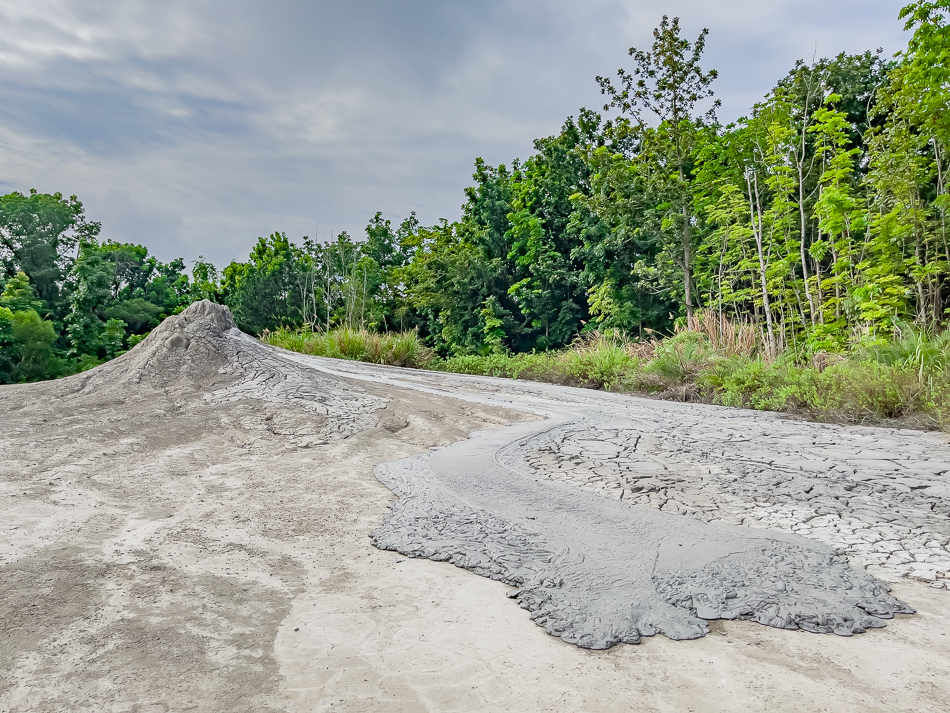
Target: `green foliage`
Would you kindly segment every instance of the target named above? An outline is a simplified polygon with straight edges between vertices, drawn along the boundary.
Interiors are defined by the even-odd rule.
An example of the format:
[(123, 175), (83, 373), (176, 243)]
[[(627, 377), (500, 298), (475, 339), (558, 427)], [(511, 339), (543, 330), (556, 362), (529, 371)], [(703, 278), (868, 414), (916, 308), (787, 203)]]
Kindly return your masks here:
[(639, 359), (624, 339), (593, 333), (579, 339), (563, 350), (520, 354), (494, 353), (483, 355), (462, 355), (436, 361), (431, 368), (442, 371), (511, 378), (524, 378), (558, 384), (579, 386), (608, 390), (624, 388), (634, 383), (639, 364)]
[(904, 369), (918, 373), (922, 378), (925, 373), (946, 372), (950, 366), (950, 331), (936, 333), (930, 329), (920, 329), (906, 324), (898, 325), (897, 333), (893, 339), (859, 347), (858, 353), (862, 359)]
[(82, 364), (86, 364), (112, 358), (121, 352), (130, 337), (145, 334), (167, 316), (181, 310), (191, 302), (193, 297), (183, 261), (179, 259), (165, 264), (150, 256), (144, 246), (106, 241), (84, 240), (79, 247), (79, 252), (69, 272), (70, 308), (65, 317), (65, 331), (70, 347), (70, 356), (77, 360), (88, 357)]
[(9, 308), (0, 306), (0, 383), (25, 382), (53, 378), (62, 374), (67, 368), (64, 360), (57, 356), (54, 346), (57, 339), (57, 334), (52, 323), (42, 319), (38, 313), (32, 309), (13, 312)]
[(33, 310), (13, 312), (12, 328), (14, 365), (12, 374), (14, 381), (35, 381), (58, 376), (64, 369), (63, 361), (55, 356), (54, 347), (57, 335), (52, 323), (43, 319)]
[(13, 371), (17, 361), (13, 333), (13, 312), (7, 307), (0, 306), (0, 384), (11, 383), (13, 379)]
[(13, 312), (31, 310), (36, 311), (42, 308), (43, 302), (36, 298), (28, 277), (24, 272), (20, 271), (6, 281), (0, 294), (0, 304)]
[[(698, 115), (698, 106), (713, 96), (711, 85), (718, 75), (716, 70), (704, 71), (701, 65), (708, 30), (704, 29), (693, 44), (680, 36), (679, 18), (663, 17), (661, 23), (654, 31), (654, 41), (650, 52), (630, 47), (629, 54), (633, 59), (633, 70), (618, 69), (616, 86), (609, 78), (597, 77), (602, 92), (610, 98), (604, 109), (617, 108), (634, 121), (638, 143), (637, 150), (630, 159), (631, 177), (635, 176), (644, 199), (643, 204), (650, 216), (649, 221), (662, 256), (658, 264), (651, 266), (654, 275), (664, 277), (667, 285), (680, 284), (687, 316), (692, 319), (695, 303), (693, 293), (697, 219), (693, 173), (693, 155), (701, 142), (703, 122), (713, 123), (719, 102), (715, 100), (704, 115)], [(659, 122), (656, 127), (647, 125), (651, 119)], [(675, 277), (669, 273), (672, 266), (677, 269)]]
[(643, 368), (646, 373), (661, 377), (663, 385), (684, 384), (693, 382), (709, 365), (715, 354), (706, 336), (698, 332), (686, 331), (662, 341), (655, 346), (652, 358)]
[(382, 334), (342, 327), (328, 332), (312, 332), (282, 328), (264, 333), (262, 338), (265, 343), (310, 355), (353, 360), (404, 367), (423, 368), (430, 364), (434, 356), (421, 342), (415, 332), (390, 333)]
[(301, 294), (297, 289), (300, 259), (298, 250), (283, 233), (274, 233), (267, 238), (259, 238), (246, 263), (233, 262), (223, 270), (222, 289), (225, 302), (231, 309), (237, 323), (242, 330), (255, 334), (282, 326), (299, 326), (302, 322)]
[(594, 333), (578, 339), (564, 353), (561, 360), (567, 374), (579, 381), (581, 385), (604, 390), (611, 390), (631, 386), (633, 375), (639, 370), (640, 360), (630, 350), (624, 340), (598, 333)]
[(27, 275), (36, 296), (43, 304), (42, 310), (55, 312), (63, 308), (63, 280), (68, 269), (70, 253), (81, 240), (94, 238), (99, 232), (99, 224), (86, 222), (82, 204), (74, 195), (65, 200), (61, 193), (41, 194), (34, 190), (27, 195), (13, 193), (0, 197), (0, 265), (8, 277), (21, 272)]
[(678, 19), (662, 18), (648, 50), (630, 48), (630, 66), (597, 81), (607, 101), (603, 115), (583, 108), (554, 134), (537, 140), (529, 157), (493, 167), (478, 157), (459, 221), (421, 225), (413, 213), (398, 225), (378, 212), (369, 220), (362, 241), (343, 233), (331, 238), (294, 241), (279, 231), (258, 240), (245, 261), (234, 261), (221, 272), (199, 257), (189, 279), (182, 260), (161, 264), (142, 246), (98, 240), (99, 224), (87, 222), (78, 199), (34, 192), (0, 197), (0, 289), (6, 311), (0, 321), (0, 373), (9, 381), (22, 356), (13, 357), (15, 315), (34, 313), (53, 328), (52, 360), (68, 353), (73, 368), (86, 368), (136, 345), (160, 320), (196, 299), (211, 298), (229, 304), (241, 329), (314, 353), (389, 363), (430, 363), (436, 368), (721, 401), (728, 404), (866, 417), (916, 412), (950, 418), (943, 331), (950, 317), (950, 195), (946, 180), (950, 133), (950, 5), (944, 0), (916, 0), (899, 12), (911, 35), (907, 49), (892, 60), (871, 52), (798, 62), (745, 116), (729, 126), (718, 123), (712, 88), (717, 72), (702, 67), (707, 31), (692, 41), (683, 37)]
[(55, 377), (66, 371), (66, 365), (56, 352), (55, 345), (58, 336), (52, 322), (42, 319), (37, 310), (43, 303), (34, 296), (33, 290), (25, 273), (20, 272), (6, 281), (0, 294), (0, 383), (8, 383), (39, 380)]

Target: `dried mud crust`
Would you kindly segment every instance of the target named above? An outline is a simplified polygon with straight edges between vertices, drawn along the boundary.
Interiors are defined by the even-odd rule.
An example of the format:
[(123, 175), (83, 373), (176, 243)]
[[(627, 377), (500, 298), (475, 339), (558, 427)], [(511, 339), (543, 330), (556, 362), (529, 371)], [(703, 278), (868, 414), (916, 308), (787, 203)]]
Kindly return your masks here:
[(705, 619), (744, 619), (775, 627), (849, 635), (880, 627), (896, 613), (913, 613), (912, 608), (889, 595), (890, 587), (867, 573), (853, 568), (829, 547), (801, 537), (701, 521), (622, 503), (527, 475), (511, 465), (517, 453), (531, 443), (531, 426), (518, 426), (470, 439), (432, 454), (376, 468), (378, 478), (400, 496), (385, 523), (373, 534), (376, 546), (412, 556), (446, 561), (518, 588), (511, 595), (549, 633), (584, 648), (603, 649), (618, 643), (639, 643), (642, 637), (663, 634), (672, 639), (695, 639), (709, 632)]
[(279, 357), (273, 350), (238, 330), (228, 309), (205, 300), (193, 304), (180, 314), (165, 321), (136, 348), (90, 373), (79, 393), (101, 395), (135, 385), (146, 385), (163, 391), (166, 395), (183, 399), (199, 397), (209, 404), (226, 404), (248, 399), (301, 408), (310, 413), (326, 417), (320, 434), (312, 434), (314, 443), (338, 439), (376, 425), (375, 412), (385, 406), (385, 400), (371, 395), (357, 385), (307, 369), (296, 368)]
[[(566, 434), (654, 428), (682, 438), (676, 449), (689, 450), (692, 430), (756, 433), (761, 451), (772, 454), (778, 434), (813, 436), (767, 414), (662, 404), (585, 391), (300, 358), (258, 344), (237, 332), (225, 309), (200, 303), (167, 323), (128, 355), (88, 373), (60, 381), (3, 388), (0, 421), (0, 711), (231, 711), (373, 709), (383, 699), (395, 710), (617, 710), (617, 701), (653, 701), (645, 709), (683, 710), (718, 694), (721, 675), (682, 677), (717, 659), (729, 680), (752, 682), (718, 709), (791, 710), (790, 700), (807, 689), (812, 710), (832, 700), (850, 710), (873, 710), (868, 701), (927, 703), (943, 700), (948, 671), (941, 592), (903, 583), (906, 598), (926, 612), (857, 642), (809, 636), (791, 638), (781, 625), (857, 631), (899, 609), (885, 589), (818, 543), (781, 533), (735, 526), (710, 539), (704, 534), (725, 526), (604, 497), (531, 467), (532, 454)], [(393, 506), (395, 544), (512, 583), (511, 592), (546, 630), (589, 647), (657, 632), (691, 635), (707, 626), (703, 616), (768, 617), (769, 627), (728, 624), (730, 633), (679, 647), (658, 638), (646, 649), (598, 656), (545, 636), (489, 582), (429, 562), (408, 561), (370, 547), (366, 536), (383, 521), (389, 493), (371, 474), (384, 461), (380, 476), (404, 497)], [(946, 451), (936, 437), (901, 431), (884, 452), (923, 448), (932, 464)], [(829, 435), (844, 447), (854, 432), (882, 438), (888, 431), (846, 429)], [(464, 442), (469, 431), (531, 420), (518, 426)], [(457, 442), (472, 453), (445, 448), (406, 462), (409, 455)], [(874, 660), (903, 676), (897, 693), (886, 676)], [(752, 468), (765, 460), (750, 452), (735, 460)], [(706, 549), (683, 555), (680, 545), (700, 541)], [(872, 512), (888, 513), (891, 488)], [(591, 517), (563, 517), (582, 503)], [(782, 594), (788, 580), (802, 581), (799, 591)], [(451, 467), (459, 454), (475, 471)], [(841, 579), (859, 586), (836, 591)], [(754, 687), (770, 676), (769, 692)], [(812, 614), (827, 605), (831, 618)], [(838, 669), (824, 664), (830, 650)], [(501, 466), (508, 476), (487, 478)]]
[(553, 433), (526, 454), (528, 464), (543, 478), (570, 484), (621, 501), (706, 520), (799, 534), (830, 545), (857, 564), (888, 575), (919, 580), (939, 588), (950, 588), (950, 453), (941, 435), (870, 429), (845, 429), (821, 424), (719, 421), (713, 426), (695, 418), (684, 418), (673, 429), (668, 422), (641, 420), (607, 426), (567, 427)]

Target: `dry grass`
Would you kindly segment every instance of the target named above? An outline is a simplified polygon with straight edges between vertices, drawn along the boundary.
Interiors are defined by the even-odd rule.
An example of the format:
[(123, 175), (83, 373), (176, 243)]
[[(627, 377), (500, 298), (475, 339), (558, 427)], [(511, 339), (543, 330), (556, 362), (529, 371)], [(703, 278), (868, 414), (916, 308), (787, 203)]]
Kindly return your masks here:
[(764, 348), (759, 330), (751, 324), (731, 321), (727, 316), (709, 310), (696, 313), (688, 322), (688, 331), (703, 335), (711, 347), (719, 353), (726, 356), (741, 356), (750, 357), (764, 352)]

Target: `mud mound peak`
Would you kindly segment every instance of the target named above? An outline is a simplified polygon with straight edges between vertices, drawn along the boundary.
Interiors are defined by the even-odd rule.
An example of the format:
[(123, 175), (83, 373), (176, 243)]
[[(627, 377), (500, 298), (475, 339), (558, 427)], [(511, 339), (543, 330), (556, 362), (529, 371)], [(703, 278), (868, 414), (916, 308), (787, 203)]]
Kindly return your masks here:
[(206, 329), (215, 329), (223, 334), (238, 327), (228, 307), (205, 299), (191, 304), (182, 312), (167, 319), (153, 331), (152, 336), (163, 331), (187, 329), (189, 325), (200, 325)]
[(138, 397), (142, 388), (158, 390), (181, 404), (197, 401), (208, 403), (225, 403), (248, 399), (298, 406), (312, 413), (329, 417), (327, 438), (342, 437), (376, 424), (375, 411), (386, 406), (383, 400), (367, 394), (363, 388), (343, 379), (329, 376), (281, 356), (275, 348), (265, 345), (238, 329), (229, 308), (204, 300), (191, 305), (180, 314), (169, 317), (138, 345), (124, 355), (87, 373), (81, 391), (83, 397), (102, 399), (107, 394), (122, 400)]
[(142, 383), (163, 389), (214, 389), (232, 381), (236, 371), (227, 367), (234, 365), (235, 350), (228, 335), (244, 336), (239, 331), (229, 309), (225, 306), (202, 300), (191, 305), (179, 314), (169, 317), (151, 332), (147, 338), (126, 354), (94, 371), (87, 388), (100, 386), (104, 379), (121, 383)]

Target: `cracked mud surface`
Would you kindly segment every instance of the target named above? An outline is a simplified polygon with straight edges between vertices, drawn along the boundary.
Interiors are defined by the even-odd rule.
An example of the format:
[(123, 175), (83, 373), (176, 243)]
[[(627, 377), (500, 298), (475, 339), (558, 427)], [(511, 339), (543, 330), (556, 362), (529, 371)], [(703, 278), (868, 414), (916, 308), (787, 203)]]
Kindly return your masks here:
[[(765, 414), (656, 402), (535, 384), (398, 370), (298, 357), (265, 347), (234, 332), (219, 311), (195, 306), (176, 325), (101, 369), (58, 382), (0, 389), (0, 478), (0, 711), (214, 711), (745, 710), (812, 711), (943, 710), (950, 691), (950, 623), (945, 568), (946, 439), (938, 434), (804, 424)], [(651, 546), (687, 544), (709, 528), (739, 533), (747, 564), (731, 571), (679, 566), (657, 578), (653, 593), (680, 618), (763, 608), (748, 595), (791, 580), (847, 567), (834, 550), (893, 586), (895, 596), (918, 610), (858, 637), (819, 636), (742, 621), (710, 621), (706, 638), (678, 643), (659, 636), (603, 652), (587, 651), (548, 635), (502, 593), (545, 600), (556, 581), (522, 564), (562, 555), (566, 572), (578, 566), (543, 529), (537, 513), (502, 511), (473, 518), (484, 560), (464, 563), (517, 585), (514, 589), (458, 568), (374, 549), (369, 536), (386, 518), (391, 495), (373, 476), (374, 465), (397, 492), (414, 463), (453, 465), (453, 448), (477, 448), (496, 439), (500, 461), (533, 489), (543, 487), (623, 523), (636, 511), (645, 542), (670, 522), (691, 523)], [(813, 556), (785, 558), (795, 571), (780, 571), (762, 542), (805, 547)], [(446, 539), (464, 540), (466, 520), (453, 503), (441, 521)], [(413, 518), (405, 511), (429, 547), (439, 518)], [(542, 626), (563, 632), (563, 621), (529, 605)], [(712, 593), (701, 585), (711, 580), (735, 582)], [(602, 621), (635, 620), (607, 608)], [(528, 557), (511, 557), (509, 547), (529, 547)], [(565, 602), (554, 611), (575, 611), (577, 602)], [(818, 595), (813, 586), (792, 599)], [(494, 428), (466, 441), (466, 433)]]
[[(834, 425), (799, 421), (770, 413), (647, 400), (528, 383), (417, 373), (410, 378), (425, 387), (486, 403), (510, 405), (515, 401), (544, 415), (567, 414), (568, 423), (550, 428), (518, 446), (518, 457), (507, 462), (514, 470), (524, 468), (539, 479), (567, 484), (620, 502), (712, 522), (801, 535), (831, 546), (858, 566), (887, 577), (905, 577), (943, 589), (950, 589), (950, 442), (945, 434), (909, 430)], [(390, 373), (389, 384), (402, 381)]]
[(644, 420), (626, 427), (569, 429), (529, 453), (528, 462), (542, 477), (571, 484), (628, 503), (718, 522), (799, 534), (826, 543), (874, 573), (884, 571), (947, 589), (950, 585), (950, 451), (943, 436), (905, 431), (863, 430), (804, 423), (763, 424), (747, 416), (732, 425), (724, 419), (711, 428), (697, 418), (687, 419), (677, 429)]

